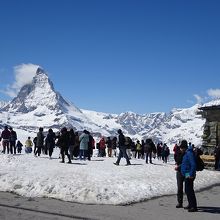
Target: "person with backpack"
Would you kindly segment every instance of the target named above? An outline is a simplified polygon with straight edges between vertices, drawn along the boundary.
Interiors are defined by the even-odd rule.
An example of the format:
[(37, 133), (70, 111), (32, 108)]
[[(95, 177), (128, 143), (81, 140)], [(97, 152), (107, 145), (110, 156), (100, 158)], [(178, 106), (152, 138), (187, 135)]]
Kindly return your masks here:
[(195, 155), (192, 148), (191, 147), (187, 149), (185, 146), (186, 144), (187, 146), (187, 141), (185, 140), (181, 142), (183, 143), (184, 141), (184, 147), (182, 147), (180, 148), (183, 153), (184, 153), (185, 150), (185, 153), (182, 160), (181, 169), (181, 174), (184, 176), (185, 180), (185, 192), (187, 196), (188, 204), (189, 205), (186, 207), (184, 208), (188, 209), (188, 212), (196, 212), (197, 210), (197, 202), (194, 190), (194, 181), (196, 177), (196, 160)]
[(152, 140), (153, 139), (146, 139), (145, 143), (144, 147), (145, 145), (146, 158), (146, 162), (148, 165), (148, 159), (149, 157), (149, 161), (152, 165), (152, 154), (153, 150), (155, 153), (156, 149), (155, 145)]

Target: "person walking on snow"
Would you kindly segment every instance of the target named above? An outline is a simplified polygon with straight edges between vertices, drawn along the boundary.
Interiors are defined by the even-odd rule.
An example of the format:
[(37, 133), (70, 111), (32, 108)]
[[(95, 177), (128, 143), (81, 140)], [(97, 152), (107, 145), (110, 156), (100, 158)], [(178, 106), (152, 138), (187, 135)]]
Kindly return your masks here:
[(118, 166), (122, 157), (124, 157), (125, 158), (127, 163), (126, 165), (131, 165), (130, 161), (126, 152), (125, 140), (125, 136), (123, 134), (121, 129), (119, 129), (118, 132), (119, 135), (118, 138), (119, 152), (120, 150), (118, 158), (116, 162), (114, 164)]

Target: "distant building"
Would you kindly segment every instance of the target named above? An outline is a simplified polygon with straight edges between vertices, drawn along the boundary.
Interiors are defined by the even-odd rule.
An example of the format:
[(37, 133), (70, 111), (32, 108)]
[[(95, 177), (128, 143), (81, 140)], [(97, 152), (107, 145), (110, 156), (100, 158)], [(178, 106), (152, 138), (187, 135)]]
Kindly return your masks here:
[(200, 112), (201, 116), (206, 119), (205, 126), (204, 124), (204, 129), (202, 139), (202, 147), (205, 154), (207, 154), (212, 155), (215, 147), (220, 144), (220, 105), (214, 105), (210, 106), (203, 106), (198, 109), (202, 110)]

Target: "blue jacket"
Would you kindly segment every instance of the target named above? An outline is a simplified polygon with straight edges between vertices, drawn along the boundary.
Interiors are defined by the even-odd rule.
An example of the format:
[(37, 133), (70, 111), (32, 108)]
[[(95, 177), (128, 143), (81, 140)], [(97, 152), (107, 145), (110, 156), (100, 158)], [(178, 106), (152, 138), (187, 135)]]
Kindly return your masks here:
[(193, 149), (187, 149), (187, 150), (183, 157), (181, 167), (181, 172), (184, 177), (188, 176), (187, 175), (187, 174), (191, 177), (195, 177), (196, 175), (196, 159), (194, 154)]

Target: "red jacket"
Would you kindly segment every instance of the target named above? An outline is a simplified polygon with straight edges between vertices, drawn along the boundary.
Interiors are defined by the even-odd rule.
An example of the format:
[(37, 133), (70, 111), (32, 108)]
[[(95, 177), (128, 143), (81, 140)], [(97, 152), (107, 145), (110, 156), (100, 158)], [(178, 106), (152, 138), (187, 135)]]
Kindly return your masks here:
[(102, 138), (99, 143), (100, 145), (100, 149), (105, 149), (106, 148), (105, 143), (105, 142), (104, 138)]

